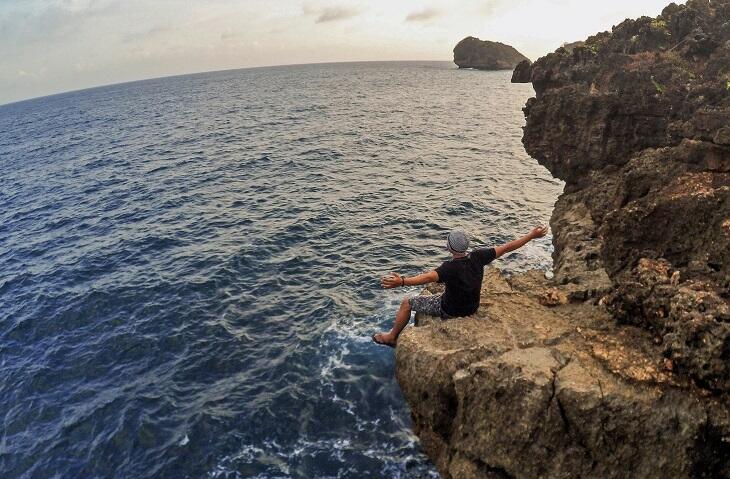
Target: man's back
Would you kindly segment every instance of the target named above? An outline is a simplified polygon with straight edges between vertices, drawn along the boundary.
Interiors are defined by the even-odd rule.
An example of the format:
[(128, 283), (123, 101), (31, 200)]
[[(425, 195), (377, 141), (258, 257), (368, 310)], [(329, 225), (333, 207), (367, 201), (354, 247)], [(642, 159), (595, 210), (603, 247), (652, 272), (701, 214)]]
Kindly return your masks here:
[(440, 282), (445, 283), (446, 288), (441, 300), (441, 305), (443, 312), (452, 317), (468, 316), (475, 313), (479, 307), (481, 286), (483, 278), (484, 266), (492, 262), (496, 257), (496, 252), (494, 248), (485, 248), (475, 250), (463, 257), (455, 258), (445, 262), (436, 270)]
[(412, 311), (442, 318), (467, 316), (476, 312), (480, 303), (481, 284), (483, 279), (484, 266), (505, 254), (520, 248), (533, 239), (545, 237), (548, 228), (540, 226), (521, 238), (496, 247), (479, 249), (467, 254), (469, 243), (468, 237), (464, 232), (456, 230), (448, 234), (446, 246), (453, 256), (453, 260), (444, 263), (437, 269), (410, 278), (394, 273), (381, 279), (381, 285), (388, 289), (397, 287), (414, 286), (438, 282), (447, 284), (443, 295), (405, 297), (399, 308), (392, 328), (389, 332), (377, 333), (372, 336), (373, 341), (379, 344), (395, 347), (399, 335), (410, 319)]

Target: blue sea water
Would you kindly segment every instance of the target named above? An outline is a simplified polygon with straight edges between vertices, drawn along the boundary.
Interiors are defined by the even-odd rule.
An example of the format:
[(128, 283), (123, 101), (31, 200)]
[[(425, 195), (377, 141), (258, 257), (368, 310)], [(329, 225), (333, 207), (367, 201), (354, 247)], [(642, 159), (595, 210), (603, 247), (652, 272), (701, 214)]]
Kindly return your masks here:
[[(0, 477), (9, 478), (438, 477), (410, 429), (409, 412), (394, 378), (394, 351), (370, 343), (371, 333), (388, 328), (404, 290), (380, 290), (378, 277), (391, 271), (415, 275), (445, 260), (444, 234), (456, 226), (469, 232), (476, 245), (490, 245), (511, 239), (546, 221), (562, 185), (526, 155), (521, 143), (522, 106), (533, 93), (529, 85), (510, 85), (510, 72), (460, 71), (447, 62), (311, 65), (239, 70), (144, 81), (58, 95), (0, 107)], [(549, 239), (541, 239), (497, 264), (506, 271), (550, 267)]]

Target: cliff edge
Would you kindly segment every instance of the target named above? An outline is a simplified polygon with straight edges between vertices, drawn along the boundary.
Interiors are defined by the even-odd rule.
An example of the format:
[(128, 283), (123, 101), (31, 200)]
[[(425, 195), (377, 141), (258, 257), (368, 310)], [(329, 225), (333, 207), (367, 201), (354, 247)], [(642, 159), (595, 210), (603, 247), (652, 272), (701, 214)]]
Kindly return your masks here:
[(528, 59), (513, 47), (499, 42), (485, 41), (470, 36), (463, 39), (454, 47), (454, 63), (461, 68), (471, 68), (483, 70), (497, 70), (514, 69), (519, 63)]
[(567, 293), (537, 270), (505, 279), (496, 268), (486, 270), (479, 314), (472, 317), (449, 321), (417, 316), (417, 327), (407, 328), (400, 336), (396, 352), (396, 377), (411, 408), (414, 429), (443, 478), (503, 479), (508, 478), (626, 478), (730, 477), (730, 415), (726, 396), (712, 394), (681, 375), (677, 375), (650, 333), (637, 327), (617, 325), (606, 311), (589, 302), (569, 302)]
[(396, 374), (413, 413), (414, 427), (443, 477), (730, 477), (730, 0), (689, 0), (686, 5), (668, 5), (659, 17), (628, 20), (569, 49), (563, 47), (531, 64), (521, 64), (514, 81), (532, 81), (536, 94), (524, 108), (527, 122), (522, 140), (529, 154), (567, 184), (552, 215), (554, 278), (548, 281), (535, 272), (503, 279), (493, 271), (487, 274), (480, 313), (472, 318), (441, 323), (419, 318), (419, 327), (407, 329), (398, 340)]

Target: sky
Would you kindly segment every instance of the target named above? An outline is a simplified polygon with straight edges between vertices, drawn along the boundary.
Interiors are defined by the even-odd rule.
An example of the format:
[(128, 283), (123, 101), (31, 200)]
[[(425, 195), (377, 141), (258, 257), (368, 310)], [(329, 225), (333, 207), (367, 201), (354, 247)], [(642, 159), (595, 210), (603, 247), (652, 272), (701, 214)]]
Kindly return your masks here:
[(404, 60), (453, 60), (453, 45), (468, 35), (510, 44), (533, 60), (559, 47), (562, 43), (585, 39), (588, 35), (607, 30), (627, 17), (657, 16), (670, 0), (253, 0), (0, 0), (0, 104), (82, 88), (169, 75), (271, 65), (351, 61)]

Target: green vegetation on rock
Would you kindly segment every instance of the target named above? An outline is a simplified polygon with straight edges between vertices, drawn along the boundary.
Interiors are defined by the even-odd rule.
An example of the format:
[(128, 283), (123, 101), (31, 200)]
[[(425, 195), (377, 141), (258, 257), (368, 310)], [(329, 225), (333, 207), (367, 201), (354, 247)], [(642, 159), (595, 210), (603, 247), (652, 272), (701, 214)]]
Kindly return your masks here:
[(664, 92), (664, 87), (655, 80), (654, 76), (651, 76), (651, 81), (655, 88), (658, 93), (663, 94)]
[(654, 29), (667, 31), (667, 24), (665, 20), (659, 19), (655, 19), (651, 21), (651, 27)]

